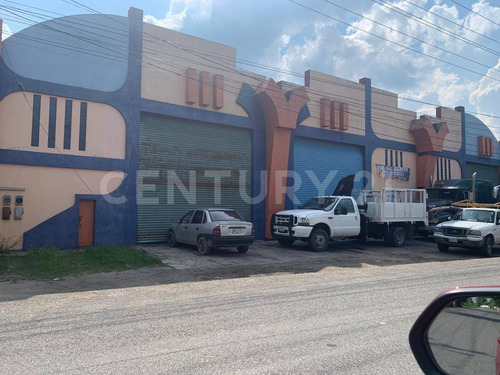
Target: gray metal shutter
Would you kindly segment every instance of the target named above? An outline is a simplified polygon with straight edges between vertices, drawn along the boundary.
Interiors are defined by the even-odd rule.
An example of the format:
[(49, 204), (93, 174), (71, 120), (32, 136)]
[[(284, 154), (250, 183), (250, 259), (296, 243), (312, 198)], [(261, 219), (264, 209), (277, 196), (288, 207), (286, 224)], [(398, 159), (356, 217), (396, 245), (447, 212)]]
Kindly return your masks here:
[[(148, 114), (141, 114), (139, 161), (139, 176), (143, 175), (142, 184), (155, 186), (151, 187), (138, 185), (139, 195), (143, 189), (142, 198), (138, 197), (138, 243), (161, 242), (166, 240), (167, 229), (189, 210), (206, 207), (222, 207), (235, 209), (247, 220), (251, 220), (251, 205), (242, 198), (239, 189), (240, 170), (246, 173), (246, 183), (243, 189), (247, 195), (251, 197), (252, 171), (252, 135), (250, 130), (190, 121)], [(217, 171), (230, 171), (231, 177), (221, 179), (221, 204), (216, 203), (214, 193), (214, 179), (205, 176), (206, 170)], [(174, 185), (174, 173), (189, 190), (190, 172), (196, 175), (196, 193), (188, 197), (184, 196), (179, 188)], [(189, 202), (188, 198), (194, 198), (195, 202)], [(146, 191), (152, 188), (155, 191)]]
[(500, 179), (497, 167), (488, 166), (474, 163), (466, 163), (466, 174), (467, 178), (471, 178), (473, 173), (477, 171), (477, 179), (491, 180), (494, 186), (500, 184)]
[[(350, 174), (355, 174), (363, 170), (364, 161), (362, 148), (354, 146), (336, 143), (315, 140), (297, 137), (295, 140), (294, 147), (294, 167), (295, 171), (301, 178), (301, 185), (295, 193), (300, 202), (294, 202), (296, 206), (303, 203), (308, 199), (321, 193), (311, 179), (308, 174), (313, 173), (321, 183), (326, 179), (330, 172), (335, 173), (334, 177), (324, 192), (327, 195), (332, 194), (340, 179)], [(356, 181), (353, 189), (359, 189), (363, 188), (360, 181)]]

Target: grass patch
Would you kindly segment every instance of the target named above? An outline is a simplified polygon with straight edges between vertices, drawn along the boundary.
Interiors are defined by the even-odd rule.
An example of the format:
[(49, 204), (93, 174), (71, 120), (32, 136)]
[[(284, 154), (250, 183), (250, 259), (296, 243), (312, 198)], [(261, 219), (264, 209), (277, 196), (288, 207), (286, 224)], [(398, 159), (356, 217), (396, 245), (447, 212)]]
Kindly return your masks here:
[(5, 255), (0, 254), (0, 280), (3, 279), (8, 270), (9, 264), (9, 257)]
[(49, 279), (60, 278), (65, 276), (89, 273), (119, 271), (135, 269), (146, 267), (160, 267), (164, 266), (160, 260), (144, 252), (133, 247), (113, 246), (103, 246), (99, 247), (91, 247), (78, 250), (60, 250), (53, 248), (43, 248), (30, 251), (25, 256), (13, 255), (0, 255), (0, 277), (12, 278), (16, 276), (29, 279)]

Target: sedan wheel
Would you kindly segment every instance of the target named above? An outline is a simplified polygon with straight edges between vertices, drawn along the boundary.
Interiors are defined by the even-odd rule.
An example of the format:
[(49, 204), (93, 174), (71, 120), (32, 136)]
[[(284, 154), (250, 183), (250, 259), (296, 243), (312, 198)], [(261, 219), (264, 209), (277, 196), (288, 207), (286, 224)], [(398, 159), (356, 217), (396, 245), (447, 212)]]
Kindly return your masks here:
[(205, 237), (204, 238), (203, 236), (198, 238), (197, 247), (198, 245), (198, 252), (202, 255), (209, 255), (211, 251), (211, 249), (208, 245), (208, 243)]
[(238, 253), (243, 254), (247, 252), (249, 248), (249, 246), (247, 245), (243, 246), (239, 246), (237, 247)]
[(173, 231), (169, 231), (167, 237), (167, 246), (170, 247), (174, 247), (177, 245), (176, 236), (175, 238), (175, 233)]

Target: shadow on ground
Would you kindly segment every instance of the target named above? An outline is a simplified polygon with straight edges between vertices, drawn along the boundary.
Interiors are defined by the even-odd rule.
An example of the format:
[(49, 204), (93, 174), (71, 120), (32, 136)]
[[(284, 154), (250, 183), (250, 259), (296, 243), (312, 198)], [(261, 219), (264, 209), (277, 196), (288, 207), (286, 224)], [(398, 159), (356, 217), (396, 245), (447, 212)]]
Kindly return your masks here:
[[(287, 248), (282, 247), (275, 241), (257, 241), (246, 254), (240, 254), (234, 249), (220, 249), (213, 251), (210, 256), (200, 256), (194, 247), (186, 246), (171, 248), (164, 245), (154, 245), (142, 246), (143, 250), (161, 259), (168, 266), (163, 268), (134, 270), (130, 271), (104, 273), (67, 277), (59, 280), (41, 281), (22, 280), (0, 282), (0, 302), (25, 299), (38, 295), (148, 286), (212, 280), (263, 276), (271, 274), (297, 274), (319, 272), (327, 268), (336, 268), (387, 267), (399, 265), (476, 259), (480, 257), (477, 252), (460, 249), (452, 249), (446, 253), (440, 253), (431, 239), (416, 239), (403, 248), (388, 247), (383, 241), (369, 241), (365, 243), (345, 242), (332, 244), (326, 252), (318, 253), (309, 250), (306, 243), (299, 243)], [(500, 249), (495, 249), (494, 258), (500, 259)]]

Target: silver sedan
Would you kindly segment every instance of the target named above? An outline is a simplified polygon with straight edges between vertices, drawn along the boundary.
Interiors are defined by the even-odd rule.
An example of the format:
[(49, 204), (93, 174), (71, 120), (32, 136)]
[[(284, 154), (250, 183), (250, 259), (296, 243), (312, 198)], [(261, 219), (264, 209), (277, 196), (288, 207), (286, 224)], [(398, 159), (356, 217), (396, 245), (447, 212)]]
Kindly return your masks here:
[(178, 219), (172, 228), (169, 229), (167, 237), (167, 245), (173, 247), (178, 243), (182, 243), (192, 245), (196, 245), (200, 254), (208, 256), (213, 248), (220, 247), (237, 247), (238, 253), (246, 253), (254, 240), (254, 225), (250, 222), (246, 222), (235, 210), (218, 208), (216, 209), (201, 209), (190, 211), (184, 215), (182, 219)]

